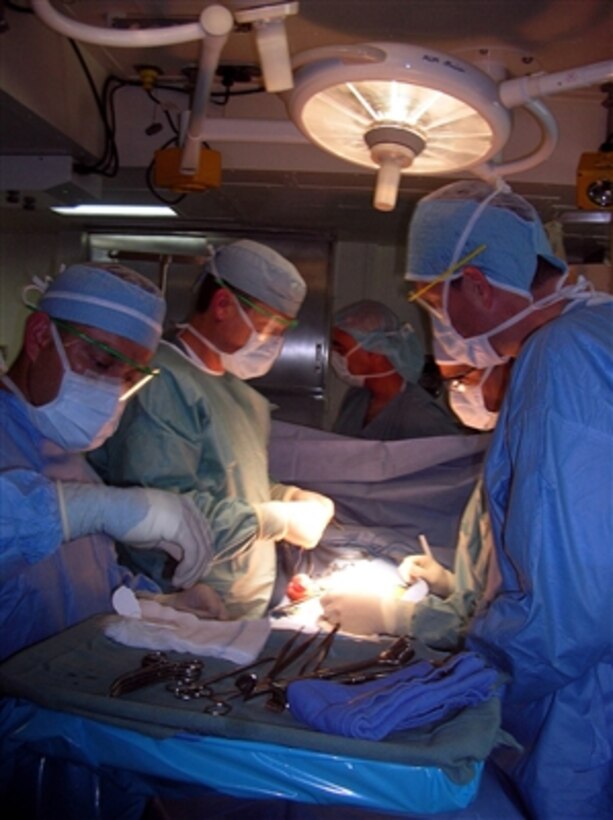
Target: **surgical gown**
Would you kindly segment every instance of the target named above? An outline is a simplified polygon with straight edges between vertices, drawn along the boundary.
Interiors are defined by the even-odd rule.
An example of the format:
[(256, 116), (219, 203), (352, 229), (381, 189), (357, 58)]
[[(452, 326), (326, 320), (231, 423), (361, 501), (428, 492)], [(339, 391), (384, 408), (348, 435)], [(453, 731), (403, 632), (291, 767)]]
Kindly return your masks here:
[(419, 385), (407, 383), (402, 391), (397, 394), (383, 409), (380, 413), (369, 422), (364, 423), (372, 394), (367, 388), (357, 387), (349, 389), (345, 395), (333, 428), (334, 432), (344, 435), (375, 440), (394, 440), (458, 434), (463, 430), (448, 410)]
[[(270, 481), (268, 473), (268, 445), (270, 422), (270, 404), (255, 389), (229, 373), (217, 375), (206, 372), (174, 345), (162, 342), (153, 363), (162, 373), (132, 399), (114, 436), (99, 450), (91, 454), (92, 463), (107, 482), (116, 485), (136, 484), (189, 494), (207, 519), (213, 531), (215, 558), (206, 581), (220, 593), (231, 617), (261, 617), (268, 607), (276, 578), (277, 560), (275, 541), (258, 537), (259, 523), (253, 504), (270, 501), (272, 496), (282, 497), (283, 490)], [(131, 553), (138, 566), (168, 588), (164, 565), (165, 554), (138, 550)]]
[(512, 676), (505, 696), (503, 725), (525, 748), (521, 759), (507, 764), (534, 818), (613, 818), (613, 299), (598, 295), (587, 302), (573, 303), (563, 314), (538, 330), (526, 343), (517, 359), (486, 463), (485, 479), (501, 581), (494, 598), (473, 622), (468, 643)]
[(69, 454), (39, 434), (26, 417), (22, 401), (11, 393), (0, 389), (0, 537), (0, 658), (4, 658), (27, 646), (52, 635), (94, 614), (111, 611), (111, 592), (122, 583), (137, 589), (160, 591), (147, 579), (134, 577), (117, 563), (113, 541), (105, 535), (93, 535), (62, 544), (62, 529), (54, 481), (65, 480), (93, 483), (100, 481), (81, 454)]

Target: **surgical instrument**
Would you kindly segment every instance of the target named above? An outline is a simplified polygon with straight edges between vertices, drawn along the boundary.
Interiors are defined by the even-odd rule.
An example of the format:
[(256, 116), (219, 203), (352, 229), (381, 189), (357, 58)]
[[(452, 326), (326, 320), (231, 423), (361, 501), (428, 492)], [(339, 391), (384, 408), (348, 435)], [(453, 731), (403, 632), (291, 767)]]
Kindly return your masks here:
[(192, 659), (185, 661), (169, 661), (164, 652), (153, 652), (144, 656), (139, 669), (122, 675), (115, 679), (111, 685), (109, 692), (109, 697), (118, 697), (164, 680), (179, 679), (189, 681), (198, 679), (204, 666), (203, 662), (197, 659)]
[[(324, 669), (319, 669), (284, 680), (272, 681), (268, 691), (270, 696), (266, 704), (269, 709), (279, 712), (286, 708), (287, 702), (286, 694), (288, 686), (295, 681), (309, 679), (327, 680), (340, 678), (339, 683), (350, 684), (362, 683), (386, 675), (400, 667), (405, 665), (415, 656), (409, 637), (403, 636), (377, 655), (363, 660)], [(385, 668), (376, 671), (377, 666)], [(373, 670), (369, 674), (365, 674), (368, 670)]]
[(424, 534), (419, 534), (418, 539), (421, 547), (425, 555), (432, 559), (433, 559), (433, 555), (432, 550), (426, 537)]
[[(198, 659), (192, 659), (185, 661), (169, 661), (165, 652), (151, 652), (144, 656), (138, 669), (124, 674), (115, 679), (110, 688), (109, 697), (118, 697), (165, 680), (176, 681), (169, 684), (167, 688), (177, 696), (183, 699), (189, 699), (185, 696), (189, 690), (193, 692), (199, 687), (203, 689), (224, 679), (234, 676), (275, 659), (272, 655), (216, 675), (205, 680), (199, 680), (205, 663)], [(194, 693), (191, 697), (199, 697)]]
[[(186, 680), (178, 679), (171, 683), (167, 684), (167, 690), (171, 692), (178, 698), (184, 700), (188, 700), (202, 698), (214, 698), (215, 694), (212, 688), (213, 685), (234, 676), (239, 676), (261, 665), (275, 660), (275, 656), (267, 656), (251, 663), (237, 668), (230, 671), (223, 672), (202, 680), (198, 679)], [(233, 694), (232, 691), (226, 694)]]
[[(312, 678), (319, 679), (327, 679), (340, 678), (358, 673), (376, 667), (389, 667), (396, 668), (408, 662), (414, 654), (409, 637), (397, 638), (390, 646), (373, 657), (345, 664), (338, 667), (319, 668), (310, 672), (306, 671), (280, 680), (278, 676), (279, 669), (274, 677), (270, 675), (258, 683), (254, 682), (251, 686), (244, 682), (245, 700), (264, 694), (270, 694), (271, 698), (268, 703), (269, 708), (278, 709), (282, 700), (281, 696), (289, 684), (295, 681)], [(331, 632), (322, 642), (330, 641)], [(283, 668), (287, 668), (288, 664), (284, 664)]]

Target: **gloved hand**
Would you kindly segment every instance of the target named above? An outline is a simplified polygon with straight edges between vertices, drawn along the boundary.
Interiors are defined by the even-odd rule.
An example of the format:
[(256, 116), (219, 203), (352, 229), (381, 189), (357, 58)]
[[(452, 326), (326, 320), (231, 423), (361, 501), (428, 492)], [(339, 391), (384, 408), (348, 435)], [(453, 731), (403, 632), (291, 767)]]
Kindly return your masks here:
[(407, 629), (399, 629), (400, 623), (404, 626), (410, 622), (414, 607), (412, 602), (404, 601), (391, 597), (381, 597), (370, 593), (362, 592), (334, 591), (330, 590), (320, 600), (324, 617), (332, 624), (339, 624), (343, 631), (355, 634), (367, 635), (376, 633), (399, 634)]
[(285, 506), (286, 526), (283, 538), (292, 544), (307, 549), (311, 549), (317, 546), (334, 512), (333, 504), (326, 505), (317, 500), (305, 501), (296, 501), (280, 502)]
[(421, 578), (427, 582), (431, 592), (442, 598), (448, 597), (453, 591), (455, 587), (455, 576), (438, 562), (429, 556), (420, 554), (409, 556), (403, 560), (398, 569), (399, 574), (405, 582), (412, 583)]
[(165, 551), (179, 562), (171, 582), (178, 587), (190, 587), (208, 572), (212, 558), (212, 536), (209, 526), (190, 497), (160, 490), (134, 487), (126, 488), (108, 487), (104, 485), (72, 482), (56, 482), (65, 541), (69, 541), (85, 535), (103, 532), (115, 539), (139, 548), (155, 547)]
[[(334, 512), (334, 507), (331, 501), (315, 494), (318, 498), (314, 500), (286, 501), (271, 501), (253, 504), (259, 523), (259, 530), (258, 537), (266, 539), (280, 540), (285, 539), (292, 544), (307, 549), (312, 549), (317, 545)], [(331, 503), (323, 503), (318, 499), (323, 499)]]
[(328, 523), (334, 515), (335, 510), (334, 503), (330, 498), (322, 494), (312, 491), (306, 490), (296, 487), (292, 487), (290, 491), (286, 495), (284, 501), (306, 501), (317, 502), (322, 506), (329, 516)]

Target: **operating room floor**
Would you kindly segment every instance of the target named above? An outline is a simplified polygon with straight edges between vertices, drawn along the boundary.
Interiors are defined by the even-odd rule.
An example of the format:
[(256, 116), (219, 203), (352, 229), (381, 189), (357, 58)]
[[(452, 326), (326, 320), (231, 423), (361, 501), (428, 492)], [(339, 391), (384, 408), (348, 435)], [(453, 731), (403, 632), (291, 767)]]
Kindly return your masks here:
[(208, 820), (389, 820), (396, 817), (405, 820), (426, 820), (431, 817), (440, 820), (526, 820), (530, 816), (520, 809), (511, 790), (494, 767), (486, 764), (477, 796), (471, 805), (462, 810), (431, 814), (397, 814), (336, 805), (328, 805), (295, 803), (290, 801), (269, 799), (263, 800), (240, 799), (216, 793), (204, 794), (182, 799), (172, 798), (155, 798), (149, 804), (141, 820), (202, 820), (203, 816)]

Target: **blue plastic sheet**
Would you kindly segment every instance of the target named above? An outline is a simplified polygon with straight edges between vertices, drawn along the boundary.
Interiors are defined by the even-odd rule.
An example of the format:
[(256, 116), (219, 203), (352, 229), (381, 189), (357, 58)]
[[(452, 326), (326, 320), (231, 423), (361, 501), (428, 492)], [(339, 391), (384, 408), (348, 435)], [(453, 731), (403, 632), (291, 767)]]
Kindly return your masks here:
[(109, 767), (182, 783), (209, 787), (236, 797), (275, 798), (315, 804), (333, 804), (404, 813), (435, 813), (464, 808), (474, 799), (479, 787), (483, 764), (476, 763), (474, 779), (464, 786), (453, 783), (439, 768), (419, 767), (330, 755), (265, 743), (181, 734), (161, 740), (89, 719), (45, 709), (26, 702), (6, 700), (0, 722), (3, 768), (6, 775), (10, 759), (22, 747), (47, 755), (82, 763), (93, 769)]

